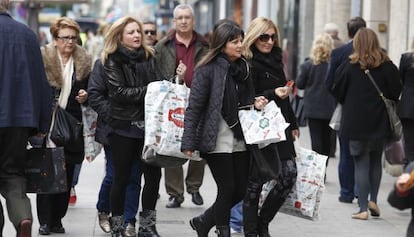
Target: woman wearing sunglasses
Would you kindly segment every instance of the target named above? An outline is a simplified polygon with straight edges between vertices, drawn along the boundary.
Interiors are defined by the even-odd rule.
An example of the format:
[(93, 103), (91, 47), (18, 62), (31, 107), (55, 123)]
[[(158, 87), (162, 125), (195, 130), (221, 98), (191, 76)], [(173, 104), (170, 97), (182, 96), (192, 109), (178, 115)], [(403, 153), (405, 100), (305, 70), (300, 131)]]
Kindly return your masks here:
[(298, 128), (294, 114), (289, 102), (289, 96), (293, 85), (287, 83), (283, 69), (282, 56), (282, 51), (280, 47), (279, 32), (275, 24), (269, 19), (262, 17), (258, 17), (251, 22), (248, 28), (244, 42), (244, 55), (249, 61), (252, 68), (252, 77), (255, 89), (256, 96), (263, 95), (269, 100), (273, 100), (279, 106), (286, 121), (291, 124), (286, 130), (286, 141), (280, 142), (275, 145), (278, 151), (281, 162), (281, 170), (275, 186), (270, 192), (258, 215), (258, 202), (263, 183), (273, 179), (262, 174), (254, 159), (251, 162), (247, 191), (244, 200), (244, 207), (243, 212), (245, 236), (254, 237), (258, 236), (263, 237), (269, 237), (268, 226), (282, 205), (296, 180), (296, 165), (294, 160), (295, 152), (293, 142), (293, 137), (299, 134)]

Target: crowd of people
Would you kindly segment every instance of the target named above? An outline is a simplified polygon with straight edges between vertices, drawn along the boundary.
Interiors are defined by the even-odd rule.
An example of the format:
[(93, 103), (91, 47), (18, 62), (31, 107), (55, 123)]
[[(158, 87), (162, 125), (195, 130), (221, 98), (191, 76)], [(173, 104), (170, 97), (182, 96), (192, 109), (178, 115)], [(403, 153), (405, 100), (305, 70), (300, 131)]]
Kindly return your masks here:
[[(99, 28), (98, 36), (89, 31), (86, 43), (79, 42), (80, 27), (72, 18), (58, 17), (50, 26), (51, 42), (42, 41), (28, 28), (12, 19), (8, 12), (9, 0), (0, 0), (0, 52), (8, 60), (0, 59), (0, 193), (5, 198), (11, 221), (19, 237), (30, 237), (33, 220), (30, 202), (26, 194), (24, 171), (27, 140), (34, 136), (46, 141), (50, 147), (54, 145), (48, 134), (54, 119), (52, 111), (58, 106), (82, 122), (82, 106), (90, 106), (98, 114), (95, 140), (103, 145), (105, 157), (105, 176), (102, 181), (96, 206), (100, 229), (114, 237), (158, 237), (156, 207), (159, 196), (162, 168), (148, 164), (140, 159), (145, 138), (144, 101), (148, 84), (154, 81), (175, 79), (191, 89), (188, 106), (185, 112), (181, 150), (189, 159), (186, 177), (182, 166), (164, 168), (165, 190), (169, 196), (166, 208), (180, 208), (185, 198), (186, 190), (195, 206), (203, 205), (204, 201), (200, 191), (207, 163), (217, 187), (217, 195), (213, 204), (188, 222), (199, 237), (207, 237), (213, 227), (218, 237), (229, 237), (233, 228), (243, 232), (246, 237), (270, 237), (269, 224), (279, 211), (295, 183), (297, 174), (294, 141), (300, 136), (296, 117), (289, 100), (295, 86), (286, 80), (282, 44), (277, 24), (265, 17), (254, 18), (245, 31), (235, 22), (226, 19), (218, 21), (207, 40), (195, 30), (195, 15), (190, 4), (178, 4), (173, 11), (174, 28), (158, 40), (156, 22), (143, 21), (127, 16)], [(376, 33), (367, 27), (362, 17), (354, 17), (347, 24), (350, 42), (344, 43), (339, 38), (336, 24), (330, 23), (325, 26), (324, 33), (315, 37), (309, 58), (301, 65), (296, 87), (304, 90), (304, 115), (308, 122), (313, 150), (323, 155), (332, 156), (332, 147), (336, 147), (336, 133), (328, 126), (337, 103), (342, 104), (342, 120), (338, 134), (340, 143), (339, 182), (339, 202), (351, 203), (357, 198), (359, 210), (351, 215), (352, 219), (367, 220), (371, 216), (377, 217), (381, 214), (377, 199), (382, 174), (381, 155), (390, 131), (385, 107), (373, 84), (365, 73), (368, 69), (384, 96), (397, 102), (402, 92), (399, 111), (404, 130), (405, 152), (408, 161), (414, 162), (414, 153), (412, 133), (414, 115), (410, 100), (412, 96), (413, 53), (402, 54), (399, 70), (381, 47)], [(85, 154), (83, 138), (79, 146), (64, 146), (67, 192), (36, 194), (38, 234), (65, 233), (66, 229), (62, 224), (79, 173), (75, 173), (76, 166), (82, 163)], [(238, 115), (239, 110), (253, 108), (261, 111), (271, 100), (276, 103), (289, 126), (285, 132), (286, 140), (264, 147), (246, 144)], [(411, 186), (406, 185), (414, 166), (410, 162), (405, 173), (398, 179), (389, 199), (391, 204), (401, 209), (413, 207)], [(276, 178), (264, 173), (258, 158), (258, 152), (267, 158), (280, 160)], [(259, 200), (263, 184), (272, 179), (276, 182), (259, 211)], [(0, 205), (0, 232), (4, 225), (3, 209)], [(20, 96), (25, 99), (8, 99), (11, 92)], [(202, 161), (192, 159), (195, 152), (200, 152)], [(411, 236), (414, 231), (412, 220), (407, 236)], [(238, 226), (230, 225), (230, 220)]]

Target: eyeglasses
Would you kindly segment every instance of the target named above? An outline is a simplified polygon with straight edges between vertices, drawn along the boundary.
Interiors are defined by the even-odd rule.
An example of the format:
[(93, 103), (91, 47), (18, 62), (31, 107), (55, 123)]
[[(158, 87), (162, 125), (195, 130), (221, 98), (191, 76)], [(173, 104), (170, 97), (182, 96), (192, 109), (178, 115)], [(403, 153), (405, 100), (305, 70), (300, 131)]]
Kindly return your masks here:
[(156, 35), (156, 31), (154, 30), (145, 30), (144, 33), (146, 35)]
[(68, 42), (72, 40), (73, 41), (77, 40), (77, 36), (57, 36), (57, 38), (63, 40), (64, 42)]
[(277, 38), (276, 34), (270, 34), (272, 35), (266, 34), (261, 34), (258, 38), (260, 41), (264, 42), (268, 42), (270, 38), (271, 40), (272, 38), (272, 42), (275, 42), (273, 41), (277, 40)]

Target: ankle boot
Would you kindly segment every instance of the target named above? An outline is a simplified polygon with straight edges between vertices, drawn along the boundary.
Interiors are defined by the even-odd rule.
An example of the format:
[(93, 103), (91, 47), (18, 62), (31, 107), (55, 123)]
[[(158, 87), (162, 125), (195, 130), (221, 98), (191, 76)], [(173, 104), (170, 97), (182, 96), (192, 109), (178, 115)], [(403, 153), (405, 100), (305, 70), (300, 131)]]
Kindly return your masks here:
[(268, 223), (263, 223), (262, 221), (259, 225), (259, 228), (258, 233), (259, 237), (270, 237), (270, 234), (268, 228)]
[(139, 215), (139, 225), (138, 237), (161, 237), (158, 233), (156, 229), (156, 211), (154, 210), (143, 210)]
[(216, 228), (216, 232), (218, 237), (230, 237), (230, 228), (227, 224), (227, 226), (217, 226)]
[(211, 228), (215, 225), (214, 220), (213, 210), (211, 206), (201, 215), (194, 218), (190, 220), (190, 224), (192, 228), (192, 229), (196, 231), (198, 237), (208, 237), (208, 234)]
[(125, 237), (124, 232), (124, 228), (123, 224), (124, 220), (123, 221), (123, 216), (114, 216), (110, 218), (111, 228), (111, 237)]

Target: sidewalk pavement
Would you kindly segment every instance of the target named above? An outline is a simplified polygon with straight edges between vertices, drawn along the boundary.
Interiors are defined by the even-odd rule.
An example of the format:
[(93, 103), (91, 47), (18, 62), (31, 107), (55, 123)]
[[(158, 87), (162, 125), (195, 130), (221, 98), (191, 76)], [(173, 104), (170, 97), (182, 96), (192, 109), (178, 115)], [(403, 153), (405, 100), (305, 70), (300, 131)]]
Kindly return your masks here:
[[(355, 199), (352, 205), (338, 202), (339, 187), (337, 174), (337, 170), (339, 158), (330, 159), (327, 174), (326, 188), (322, 197), (319, 221), (311, 221), (279, 213), (270, 225), (270, 234), (275, 237), (349, 237), (353, 236), (376, 237), (405, 237), (406, 228), (411, 217), (411, 210), (399, 211), (393, 208), (387, 203), (386, 199), (395, 179), (384, 172), (378, 199), (378, 203), (381, 213), (381, 218), (371, 218), (367, 221), (355, 220), (351, 219), (351, 214), (359, 210)], [(97, 212), (95, 207), (99, 189), (104, 173), (104, 160), (102, 153), (93, 163), (84, 162), (82, 167), (79, 182), (76, 188), (78, 200), (75, 206), (71, 206), (62, 222), (66, 230), (66, 234), (52, 234), (51, 236), (79, 237), (106, 236), (111, 235), (102, 232), (97, 222)], [(204, 199), (204, 206), (195, 206), (191, 201), (191, 196), (187, 194), (181, 208), (173, 209), (164, 208), (168, 200), (168, 196), (165, 191), (163, 179), (160, 188), (160, 198), (157, 205), (157, 212), (158, 218), (157, 229), (162, 237), (196, 237), (196, 232), (192, 230), (188, 223), (189, 219), (202, 213), (204, 209), (214, 202), (216, 194), (216, 186), (207, 166), (204, 181), (200, 191)], [(38, 222), (36, 214), (36, 206), (35, 195), (29, 194), (31, 201), (34, 220), (32, 236), (38, 236)], [(3, 232), (5, 237), (15, 237), (15, 231), (5, 212), (5, 227)], [(308, 129), (302, 127), (300, 142), (302, 146), (309, 148), (310, 144)], [(216, 236), (212, 230), (209, 236)], [(5, 201), (1, 199), (5, 210)]]

